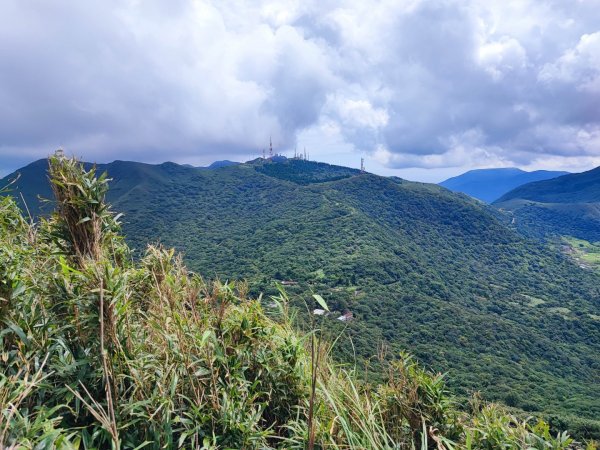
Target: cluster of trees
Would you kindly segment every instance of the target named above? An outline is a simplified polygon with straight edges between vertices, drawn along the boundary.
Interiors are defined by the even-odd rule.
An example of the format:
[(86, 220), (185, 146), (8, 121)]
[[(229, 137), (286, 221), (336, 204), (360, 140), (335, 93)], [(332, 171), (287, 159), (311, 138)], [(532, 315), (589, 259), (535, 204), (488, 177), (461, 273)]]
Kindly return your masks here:
[(267, 175), (273, 177), (303, 185), (340, 180), (346, 178), (359, 174), (359, 170), (341, 166), (331, 165), (326, 163), (312, 162), (302, 159), (291, 159), (280, 162), (273, 163), (269, 161), (256, 164), (255, 169), (259, 172)]
[(571, 236), (590, 241), (600, 241), (600, 207), (597, 203), (553, 204), (538, 203), (525, 200), (499, 204), (498, 206), (510, 210), (514, 221), (511, 225), (525, 235), (536, 239), (547, 240), (557, 236)]

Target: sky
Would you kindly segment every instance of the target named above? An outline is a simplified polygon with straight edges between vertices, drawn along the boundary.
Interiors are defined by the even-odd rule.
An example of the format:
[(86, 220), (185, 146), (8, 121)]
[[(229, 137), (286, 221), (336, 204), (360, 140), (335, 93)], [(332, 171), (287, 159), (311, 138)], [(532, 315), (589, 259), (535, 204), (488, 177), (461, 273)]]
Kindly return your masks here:
[(368, 171), (416, 180), (436, 182), (470, 169), (493, 167), (582, 171), (600, 165), (600, 0), (341, 0), (221, 1), (168, 0), (0, 0), (0, 177), (59, 148), (89, 161), (108, 162), (117, 159), (156, 163), (171, 161), (203, 166), (220, 159), (243, 161), (259, 157), (272, 139), (275, 151), (289, 156), (306, 147), (311, 159), (355, 167), (363, 156)]

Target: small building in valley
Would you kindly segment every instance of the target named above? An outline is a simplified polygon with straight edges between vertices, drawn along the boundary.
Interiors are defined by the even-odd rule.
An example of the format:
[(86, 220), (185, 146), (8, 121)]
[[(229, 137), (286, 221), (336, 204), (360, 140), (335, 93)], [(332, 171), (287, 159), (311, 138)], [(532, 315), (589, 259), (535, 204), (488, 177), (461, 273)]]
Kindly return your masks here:
[(353, 320), (353, 313), (349, 311), (348, 311), (337, 318), (337, 320), (345, 322)]

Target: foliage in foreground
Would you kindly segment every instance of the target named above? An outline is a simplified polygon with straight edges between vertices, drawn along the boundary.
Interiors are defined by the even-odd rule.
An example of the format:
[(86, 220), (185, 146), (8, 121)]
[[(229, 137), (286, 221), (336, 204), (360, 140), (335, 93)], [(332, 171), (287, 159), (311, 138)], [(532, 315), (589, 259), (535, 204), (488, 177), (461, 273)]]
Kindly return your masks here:
[[(315, 448), (365, 449), (443, 448), (487, 449), (506, 448), (561, 449), (573, 444), (566, 433), (552, 435), (546, 423), (512, 417), (499, 407), (474, 402), (461, 408), (446, 390), (443, 376), (426, 371), (405, 354), (388, 366), (387, 381), (375, 387), (359, 379), (356, 372), (335, 366), (321, 344), (311, 351), (306, 343), (315, 335), (299, 336), (293, 329), (285, 292), (275, 299), (281, 310), (277, 320), (266, 317), (258, 301), (248, 299), (245, 283), (209, 283), (187, 270), (172, 250), (150, 246), (139, 263), (134, 263), (119, 233), (118, 220), (104, 200), (108, 180), (84, 169), (75, 161), (56, 156), (50, 160), (50, 174), (58, 206), (54, 216), (35, 227), (28, 224), (11, 198), (0, 198), (0, 447), (48, 449), (92, 448), (306, 448), (313, 435)], [(309, 422), (309, 404), (314, 403), (314, 415)]]

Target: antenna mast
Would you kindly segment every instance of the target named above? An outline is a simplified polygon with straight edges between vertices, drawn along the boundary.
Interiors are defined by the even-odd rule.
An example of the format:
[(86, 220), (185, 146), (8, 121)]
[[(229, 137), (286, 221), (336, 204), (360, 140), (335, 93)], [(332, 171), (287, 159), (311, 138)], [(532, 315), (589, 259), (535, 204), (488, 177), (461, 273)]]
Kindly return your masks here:
[(361, 173), (365, 173), (365, 171), (364, 158), (361, 158), (361, 167), (360, 169)]
[(270, 136), (270, 142), (269, 157), (272, 158), (273, 156), (273, 151), (272, 140)]

